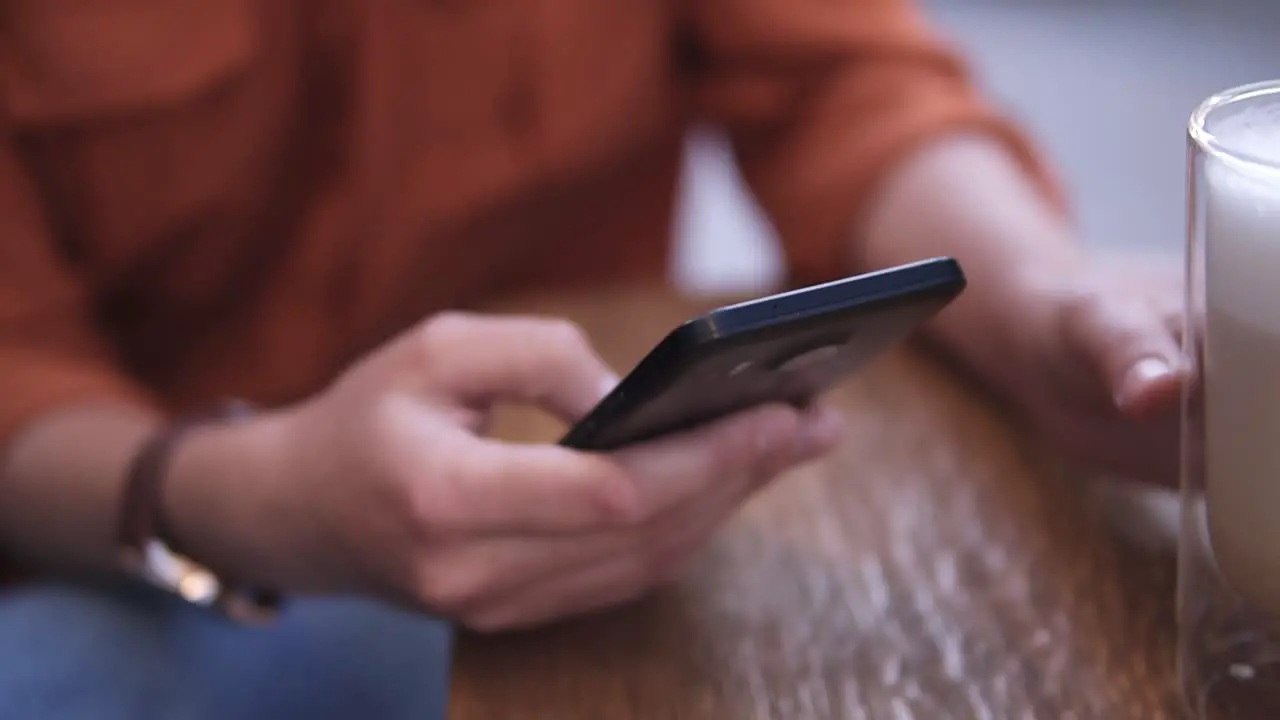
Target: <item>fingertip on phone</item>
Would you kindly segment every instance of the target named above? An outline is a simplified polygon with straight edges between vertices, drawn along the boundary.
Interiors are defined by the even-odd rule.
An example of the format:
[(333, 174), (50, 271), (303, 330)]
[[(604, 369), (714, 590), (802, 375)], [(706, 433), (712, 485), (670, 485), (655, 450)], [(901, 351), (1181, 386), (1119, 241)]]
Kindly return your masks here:
[(816, 405), (807, 413), (808, 417), (802, 428), (801, 437), (801, 455), (820, 454), (833, 448), (844, 434), (844, 417), (837, 409), (824, 405)]
[(616, 374), (612, 372), (607, 372), (601, 380), (599, 390), (599, 394), (601, 398), (608, 396), (618, 385), (622, 379)]

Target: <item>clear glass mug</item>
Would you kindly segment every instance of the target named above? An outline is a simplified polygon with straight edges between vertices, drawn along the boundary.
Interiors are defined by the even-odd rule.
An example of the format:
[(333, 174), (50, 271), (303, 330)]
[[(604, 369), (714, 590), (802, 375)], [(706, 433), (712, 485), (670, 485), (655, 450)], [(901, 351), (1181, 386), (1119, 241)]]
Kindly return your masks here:
[(1205, 720), (1280, 720), (1280, 80), (1239, 87), (1208, 98), (1191, 116), (1188, 134), (1188, 231), (1184, 348), (1197, 367), (1198, 379), (1184, 392), (1178, 590), (1178, 666), (1182, 691), (1194, 714)]

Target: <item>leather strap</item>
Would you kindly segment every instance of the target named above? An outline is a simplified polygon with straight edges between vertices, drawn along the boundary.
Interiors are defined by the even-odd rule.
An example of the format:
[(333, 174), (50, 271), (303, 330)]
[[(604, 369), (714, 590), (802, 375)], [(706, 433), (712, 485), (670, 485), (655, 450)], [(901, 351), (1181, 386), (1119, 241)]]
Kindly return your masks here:
[(132, 463), (128, 474), (119, 518), (118, 535), (126, 564), (143, 578), (200, 605), (217, 608), (230, 617), (243, 621), (263, 621), (273, 617), (284, 599), (277, 593), (263, 588), (237, 586), (229, 578), (220, 578), (188, 557), (172, 544), (176, 541), (165, 522), (162, 510), (163, 484), (166, 477), (172, 451), (190, 430), (210, 422), (235, 422), (251, 416), (253, 410), (246, 404), (233, 400), (209, 415), (175, 422), (162, 429), (142, 447)]
[(118, 528), (118, 538), (121, 545), (131, 552), (144, 553), (146, 544), (154, 538), (162, 541), (176, 552), (182, 552), (165, 521), (162, 510), (162, 492), (172, 451), (190, 430), (212, 422), (239, 421), (252, 415), (252, 410), (245, 402), (231, 401), (224, 404), (213, 413), (202, 416), (183, 419), (170, 424), (159, 431), (142, 447), (130, 466), (123, 495)]

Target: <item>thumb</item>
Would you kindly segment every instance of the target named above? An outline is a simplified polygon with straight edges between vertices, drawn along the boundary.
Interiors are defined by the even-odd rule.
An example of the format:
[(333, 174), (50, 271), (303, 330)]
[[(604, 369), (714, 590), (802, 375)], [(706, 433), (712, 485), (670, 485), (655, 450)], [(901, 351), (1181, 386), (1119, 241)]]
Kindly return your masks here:
[(1111, 394), (1118, 410), (1133, 419), (1145, 419), (1173, 408), (1187, 371), (1187, 365), (1167, 317), (1150, 303), (1140, 300), (1118, 300), (1096, 299), (1084, 308), (1067, 316), (1065, 334), (1070, 347), (1100, 374)]
[(789, 406), (770, 404), (737, 413), (684, 432), (666, 436), (624, 449), (616, 457), (635, 475), (645, 508), (661, 513), (705, 492), (708, 486), (735, 484), (737, 492), (748, 491), (763, 482), (767, 482), (794, 465), (814, 459), (826, 453), (838, 442), (843, 432), (842, 417), (832, 408), (818, 403), (803, 412)]
[(517, 401), (536, 405), (571, 422), (586, 414), (617, 382), (616, 376), (594, 350), (585, 335), (577, 326), (565, 320), (527, 316), (506, 316), (452, 313), (429, 319), (416, 334), (416, 359), (422, 377), (430, 384), (429, 391), (470, 407), (481, 407), (502, 401)]

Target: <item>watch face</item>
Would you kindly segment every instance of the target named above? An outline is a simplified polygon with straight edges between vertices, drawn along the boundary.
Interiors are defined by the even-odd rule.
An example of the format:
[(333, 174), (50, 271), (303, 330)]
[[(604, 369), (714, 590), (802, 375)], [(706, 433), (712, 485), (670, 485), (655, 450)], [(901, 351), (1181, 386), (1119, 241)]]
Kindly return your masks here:
[(135, 554), (128, 562), (136, 567), (133, 571), (151, 585), (177, 595), (192, 604), (220, 611), (234, 620), (244, 622), (263, 622), (275, 617), (281, 602), (279, 596), (269, 592), (257, 590), (242, 590), (226, 586), (214, 573), (190, 559), (173, 552), (159, 540), (149, 541), (140, 556)]
[(221, 584), (213, 573), (184, 557), (172, 552), (161, 541), (153, 540), (147, 543), (144, 550), (141, 574), (151, 584), (178, 595), (190, 603), (207, 607), (214, 606), (221, 591)]

